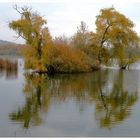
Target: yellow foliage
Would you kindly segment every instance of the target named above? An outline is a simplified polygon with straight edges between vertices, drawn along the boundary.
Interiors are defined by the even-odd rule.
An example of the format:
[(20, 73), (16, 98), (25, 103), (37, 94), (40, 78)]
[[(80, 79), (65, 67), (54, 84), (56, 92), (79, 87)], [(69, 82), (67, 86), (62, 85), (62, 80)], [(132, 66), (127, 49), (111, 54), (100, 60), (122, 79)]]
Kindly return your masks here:
[[(99, 15), (97, 16), (96, 23), (96, 33), (95, 33), (93, 38), (93, 42), (95, 42), (96, 46), (103, 48), (114, 49), (113, 52), (113, 54), (109, 55), (113, 58), (117, 58), (120, 64), (118, 65), (122, 66), (124, 63), (126, 66), (127, 61), (125, 60), (129, 59), (125, 50), (126, 47), (133, 48), (134, 48), (138, 47), (139, 39), (138, 35), (136, 33), (133, 29), (134, 25), (132, 21), (119, 12), (117, 11), (112, 7), (111, 8), (107, 8), (101, 9)], [(103, 56), (101, 55), (103, 50), (99, 50), (98, 57), (100, 61), (102, 60)], [(133, 57), (130, 58), (134, 60), (136, 60), (137, 59), (133, 59)], [(107, 49), (106, 52), (107, 54)], [(109, 51), (108, 52), (109, 54)]]
[(55, 44), (54, 46), (49, 48), (48, 50), (47, 57), (47, 63), (53, 66), (56, 72), (81, 72), (90, 71), (93, 69), (91, 69), (93, 61), (92, 63), (91, 59), (88, 56), (88, 55), (84, 53), (84, 52), (80, 50), (75, 48), (71, 48), (70, 46), (67, 46), (59, 44)]

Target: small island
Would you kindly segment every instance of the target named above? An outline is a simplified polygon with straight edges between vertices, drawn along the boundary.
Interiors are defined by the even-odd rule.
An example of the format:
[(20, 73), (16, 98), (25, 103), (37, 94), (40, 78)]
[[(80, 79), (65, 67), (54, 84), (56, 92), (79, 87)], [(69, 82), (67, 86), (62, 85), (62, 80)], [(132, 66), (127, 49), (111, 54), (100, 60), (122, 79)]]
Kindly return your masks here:
[(18, 34), (18, 38), (21, 37), (26, 41), (26, 46), (23, 50), (23, 54), (25, 63), (25, 68), (33, 70), (34, 73), (47, 73), (51, 74), (56, 73), (68, 73), (91, 72), (100, 69), (102, 65), (105, 66), (109, 66), (115, 63), (121, 69), (129, 69), (130, 65), (140, 60), (140, 50), (139, 46), (140, 38), (134, 30), (134, 24), (131, 20), (121, 13), (117, 11), (114, 7), (100, 9), (98, 16), (97, 14), (95, 25), (96, 25), (96, 31), (94, 32), (89, 30), (85, 22), (81, 21), (80, 25), (77, 29), (76, 33), (70, 37), (66, 37), (65, 35), (53, 38), (50, 33), (47, 24), (48, 21), (45, 19), (37, 12), (32, 11), (32, 8), (28, 7), (24, 7), (20, 8), (15, 4), (14, 8), (20, 15), (20, 19), (11, 21), (8, 26)]
[(64, 1), (55, 0), (51, 1), (45, 1), (17, 3), (0, 3), (0, 75), (0, 109), (1, 113), (0, 118), (0, 137), (91, 137), (140, 137), (140, 125), (139, 125), (140, 109), (140, 25), (139, 10), (140, 6), (140, 2), (121, 0), (79, 0), (68, 0)]

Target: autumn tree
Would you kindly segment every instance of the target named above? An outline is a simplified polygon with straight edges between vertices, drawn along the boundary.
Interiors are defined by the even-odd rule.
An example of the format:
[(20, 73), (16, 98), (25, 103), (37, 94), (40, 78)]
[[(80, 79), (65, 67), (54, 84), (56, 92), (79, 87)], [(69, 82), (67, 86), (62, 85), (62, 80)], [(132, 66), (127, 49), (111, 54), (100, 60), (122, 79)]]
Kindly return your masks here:
[(134, 23), (129, 19), (122, 14), (117, 11), (112, 7), (113, 8), (108, 8), (102, 9), (101, 8), (100, 13), (97, 17), (96, 22), (96, 33), (94, 37), (96, 39), (96, 43), (99, 48), (98, 59), (101, 64), (102, 60), (102, 50), (104, 49), (108, 50), (111, 48), (115, 49), (114, 50), (112, 56), (109, 57), (114, 58), (114, 57), (119, 60), (119, 65), (121, 68), (125, 68), (126, 64), (130, 62), (126, 61), (128, 59), (126, 54), (125, 52), (125, 48), (129, 47), (130, 48), (134, 47), (133, 48), (138, 46), (138, 43), (139, 39), (136, 33), (133, 29), (134, 25)]
[(70, 38), (64, 35), (56, 37), (53, 39), (53, 41), (54, 45), (59, 44), (68, 46), (70, 44), (71, 40)]
[(85, 22), (81, 21), (80, 25), (81, 26), (77, 27), (77, 31), (74, 35), (73, 37), (72, 35), (72, 45), (75, 47), (79, 48), (83, 48), (88, 46), (90, 42), (90, 33), (88, 29), (88, 27)]
[(13, 21), (9, 23), (9, 27), (15, 31), (18, 35), (18, 37), (22, 37), (25, 40), (28, 47), (27, 48), (25, 51), (25, 67), (35, 69), (40, 71), (45, 70), (45, 67), (47, 48), (51, 46), (51, 37), (49, 31), (47, 27), (47, 22), (39, 13), (35, 12), (33, 12), (31, 8), (27, 7), (18, 8), (16, 4), (14, 7), (14, 8), (20, 15), (20, 19), (16, 20)]

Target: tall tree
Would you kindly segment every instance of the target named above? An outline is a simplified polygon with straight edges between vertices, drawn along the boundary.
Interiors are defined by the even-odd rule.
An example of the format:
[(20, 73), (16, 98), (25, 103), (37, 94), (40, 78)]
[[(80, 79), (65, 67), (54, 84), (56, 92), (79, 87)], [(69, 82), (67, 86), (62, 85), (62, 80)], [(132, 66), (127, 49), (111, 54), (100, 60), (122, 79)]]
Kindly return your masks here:
[[(96, 34), (97, 44), (100, 48), (100, 50), (98, 54), (98, 59), (101, 64), (102, 60), (102, 54), (101, 56), (102, 49), (106, 48), (107, 49), (113, 48), (115, 50), (114, 53), (116, 53), (116, 50), (119, 50), (116, 58), (121, 62), (123, 62), (123, 59), (126, 59), (125, 55), (124, 48), (129, 47), (137, 47), (139, 39), (136, 33), (133, 29), (134, 25), (134, 23), (129, 19), (122, 14), (117, 11), (112, 7), (113, 8), (108, 8), (102, 9), (101, 8), (100, 13), (97, 17), (96, 22)], [(122, 67), (126, 64), (123, 63), (120, 63), (120, 67)], [(113, 53), (112, 58), (114, 55)]]
[(25, 66), (27, 66), (27, 68), (37, 69), (40, 70), (44, 70), (45, 68), (44, 66), (45, 62), (45, 58), (47, 51), (46, 52), (47, 47), (51, 46), (51, 37), (49, 31), (47, 27), (47, 22), (39, 13), (35, 12), (33, 12), (31, 8), (27, 7), (18, 8), (16, 4), (14, 7), (14, 8), (20, 15), (20, 19), (16, 20), (13, 21), (9, 23), (9, 27), (15, 31), (18, 35), (18, 37), (23, 37), (21, 38), (25, 39), (26, 43), (28, 46), (28, 47), (25, 52)]

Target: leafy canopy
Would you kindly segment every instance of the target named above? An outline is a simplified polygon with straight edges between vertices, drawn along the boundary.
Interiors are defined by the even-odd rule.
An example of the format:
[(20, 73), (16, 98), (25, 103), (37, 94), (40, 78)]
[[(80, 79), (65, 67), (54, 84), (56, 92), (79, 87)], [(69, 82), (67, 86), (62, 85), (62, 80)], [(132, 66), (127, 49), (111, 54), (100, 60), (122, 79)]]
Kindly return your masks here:
[(47, 20), (43, 19), (43, 18), (39, 13), (35, 12), (33, 12), (31, 8), (27, 7), (18, 8), (15, 4), (14, 8), (20, 15), (20, 19), (16, 20), (13, 21), (9, 23), (9, 27), (15, 31), (18, 35), (18, 37), (21, 37), (25, 39), (26, 43), (29, 47), (25, 50), (25, 63), (26, 61), (28, 62), (24, 64), (29, 68), (33, 68), (41, 70), (44, 69), (45, 58), (47, 50), (47, 47), (51, 46), (51, 37), (49, 31), (47, 27)]
[[(137, 47), (139, 39), (138, 36), (134, 30), (133, 31), (134, 24), (133, 22), (122, 14), (117, 11), (112, 7), (110, 8), (101, 9), (99, 15), (97, 16), (96, 23), (96, 33), (94, 39), (95, 40), (98, 47), (100, 47), (100, 50), (98, 54), (98, 58), (101, 63), (102, 59), (102, 55), (101, 54), (102, 48), (106, 48), (108, 49), (112, 48), (116, 49), (120, 47), (122, 52), (118, 54), (118, 56), (120, 55), (122, 56), (117, 58), (122, 59), (123, 59), (122, 53), (124, 55), (125, 52), (123, 50), (124, 47)], [(114, 56), (113, 54), (112, 56)]]

